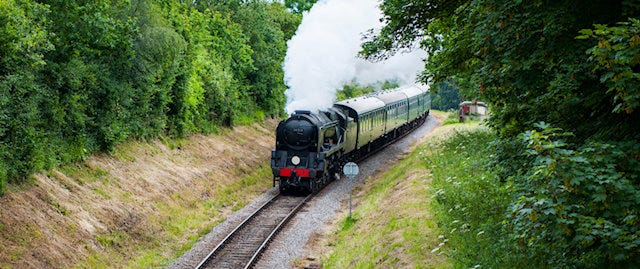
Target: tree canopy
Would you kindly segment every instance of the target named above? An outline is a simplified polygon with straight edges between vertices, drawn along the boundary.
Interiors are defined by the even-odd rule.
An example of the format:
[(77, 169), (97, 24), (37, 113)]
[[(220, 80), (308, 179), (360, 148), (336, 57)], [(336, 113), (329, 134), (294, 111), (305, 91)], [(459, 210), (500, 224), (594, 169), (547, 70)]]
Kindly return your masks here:
[(293, 12), (296, 13), (300, 14), (306, 11), (309, 11), (313, 5), (318, 1), (316, 0), (285, 0), (284, 2), (285, 6)]
[(640, 1), (498, 1), (385, 0), (382, 4), (384, 28), (377, 34), (369, 34), (361, 52), (363, 56), (372, 59), (380, 59), (419, 42), (429, 54), (422, 80), (433, 84), (450, 81), (459, 85), (464, 96), (486, 101), (490, 104), (491, 116), (489, 123), (501, 138), (496, 144), (496, 168), (500, 169), (503, 184), (512, 184), (513, 194), (512, 206), (505, 213), (506, 237), (512, 237), (531, 254), (532, 266), (545, 267), (595, 267), (614, 264), (623, 265), (638, 264), (640, 244), (638, 209), (640, 205), (640, 172), (637, 168), (640, 154), (638, 147), (640, 140), (639, 82), (640, 78), (640, 42), (637, 19), (640, 15)]
[(250, 122), (268, 116), (279, 116), (284, 114), (284, 89), (282, 65), (286, 51), (286, 41), (294, 34), (302, 16), (289, 12), (281, 3), (260, 0), (198, 1), (140, 0), (127, 1), (30, 0), (0, 0), (0, 87), (0, 193), (4, 192), (5, 182), (21, 182), (32, 172), (58, 164), (79, 160), (96, 151), (108, 151), (128, 138), (149, 138), (165, 135), (183, 136), (193, 133), (215, 131), (218, 127)]

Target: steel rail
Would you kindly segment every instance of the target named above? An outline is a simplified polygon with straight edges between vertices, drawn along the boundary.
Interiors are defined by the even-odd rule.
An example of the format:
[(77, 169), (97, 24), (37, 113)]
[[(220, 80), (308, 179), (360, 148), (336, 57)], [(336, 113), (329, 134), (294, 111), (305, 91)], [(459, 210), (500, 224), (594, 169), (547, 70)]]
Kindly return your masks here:
[(255, 254), (252, 257), (244, 268), (247, 269), (251, 268), (257, 261), (259, 257), (264, 251), (268, 245), (273, 239), (289, 221), (302, 207), (303, 205), (307, 203), (309, 199), (314, 195), (310, 194), (302, 201), (282, 220), (274, 229), (257, 250)]
[[(195, 267), (196, 269), (207, 268), (208, 264), (218, 253), (222, 251), (225, 247), (238, 233), (241, 230), (251, 223), (256, 217), (276, 201), (282, 198), (281, 194), (275, 196), (261, 206), (256, 210), (232, 231)], [(314, 194), (309, 194), (300, 202), (280, 221), (256, 250), (247, 263), (243, 268), (251, 268), (268, 245), (275, 236), (286, 224), (302, 207)]]

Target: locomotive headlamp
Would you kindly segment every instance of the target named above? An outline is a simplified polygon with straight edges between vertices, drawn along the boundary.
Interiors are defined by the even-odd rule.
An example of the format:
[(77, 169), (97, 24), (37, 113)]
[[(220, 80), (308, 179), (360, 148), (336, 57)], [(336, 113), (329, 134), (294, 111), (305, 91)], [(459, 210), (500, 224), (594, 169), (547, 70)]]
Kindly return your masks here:
[(300, 158), (297, 156), (293, 156), (291, 159), (292, 164), (297, 165), (301, 164), (300, 163)]

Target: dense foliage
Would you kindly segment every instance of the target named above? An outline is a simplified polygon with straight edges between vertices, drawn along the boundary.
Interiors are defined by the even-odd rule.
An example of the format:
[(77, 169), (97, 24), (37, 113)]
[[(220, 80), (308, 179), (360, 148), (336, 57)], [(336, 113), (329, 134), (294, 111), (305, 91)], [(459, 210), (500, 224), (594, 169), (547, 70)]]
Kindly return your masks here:
[(456, 84), (449, 81), (445, 81), (437, 84), (436, 90), (431, 92), (431, 108), (444, 111), (452, 109), (458, 109), (459, 105), (463, 100), (460, 95), (459, 89)]
[(430, 53), (422, 79), (434, 83), (453, 81), (459, 84), (464, 95), (488, 101), (493, 112), (489, 123), (498, 133), (495, 166), (503, 184), (512, 184), (512, 212), (505, 215), (505, 237), (515, 237), (519, 247), (532, 255), (527, 259), (538, 260), (541, 267), (589, 267), (605, 265), (638, 265), (640, 261), (640, 220), (637, 213), (640, 184), (638, 168), (640, 133), (640, 83), (640, 43), (639, 31), (640, 0), (592, 1), (578, 4), (571, 1), (498, 1), (385, 0), (382, 5), (385, 25), (378, 35), (371, 35), (363, 45), (362, 54), (370, 58), (382, 58), (417, 41)]
[(270, 1), (206, 1), (200, 2), (152, 0), (113, 1), (51, 0), (0, 0), (0, 64), (0, 194), (4, 190), (6, 182), (20, 182), (33, 171), (80, 159), (97, 150), (108, 151), (127, 138), (148, 138), (166, 134), (182, 136), (192, 133), (215, 131), (217, 126), (248, 122), (267, 116), (283, 115), (285, 85), (281, 66), (286, 52), (286, 42), (294, 33), (301, 19), (300, 15), (291, 13), (281, 4)]
[(287, 8), (293, 12), (296, 13), (300, 14), (306, 11), (309, 11), (313, 5), (318, 1), (316, 0), (284, 0), (284, 3)]
[(638, 216), (640, 207), (640, 189), (637, 184), (640, 174), (640, 161), (637, 156), (630, 156), (629, 152), (636, 155), (640, 150), (640, 144), (631, 141), (611, 142), (607, 143), (592, 141), (573, 147), (564, 141), (573, 134), (543, 124), (536, 124), (537, 129), (522, 133), (528, 149), (525, 154), (534, 157), (530, 170), (516, 180), (517, 198), (509, 213), (512, 218), (510, 224), (515, 237), (521, 239), (521, 244), (526, 245), (530, 257), (534, 259), (545, 257), (543, 266), (588, 268), (617, 267), (638, 266), (638, 252), (640, 245)]
[(349, 84), (344, 85), (342, 89), (336, 92), (336, 100), (339, 101), (364, 95), (377, 91), (381, 91), (389, 89), (397, 88), (399, 85), (399, 83), (395, 81), (384, 81), (386, 82), (371, 85), (363, 86), (356, 82)]

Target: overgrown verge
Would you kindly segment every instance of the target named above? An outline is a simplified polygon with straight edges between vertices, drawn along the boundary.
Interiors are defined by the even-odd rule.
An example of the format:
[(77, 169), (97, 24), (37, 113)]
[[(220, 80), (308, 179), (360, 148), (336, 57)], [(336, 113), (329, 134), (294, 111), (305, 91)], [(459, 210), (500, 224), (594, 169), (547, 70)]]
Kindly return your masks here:
[[(579, 6), (563, 1), (545, 3), (526, 1), (491, 1), (457, 1), (442, 6), (443, 1), (425, 1), (438, 8), (420, 8), (422, 1), (385, 1), (381, 6), (385, 24), (378, 35), (371, 35), (363, 45), (363, 55), (369, 58), (380, 59), (405, 47), (414, 40), (425, 40), (421, 44), (429, 54), (422, 80), (436, 82), (453, 81), (461, 85), (465, 96), (475, 96), (490, 104), (492, 113), (489, 123), (498, 135), (495, 164), (500, 180), (512, 184), (512, 201), (504, 217), (509, 230), (505, 234), (517, 241), (517, 245), (527, 253), (527, 268), (582, 268), (595, 267), (640, 268), (640, 220), (638, 213), (640, 198), (640, 91), (640, 36), (640, 1), (593, 1)], [(404, 10), (408, 2), (416, 9)]]
[[(354, 190), (354, 209), (352, 218), (347, 217), (342, 220), (329, 240), (330, 254), (322, 260), (322, 265), (327, 268), (452, 268), (447, 256), (439, 252), (432, 252), (440, 243), (438, 225), (431, 209), (431, 177), (427, 164), (422, 160), (429, 144), (423, 144), (410, 154), (406, 156), (386, 172), (379, 176), (367, 179), (361, 190)], [(435, 130), (437, 136), (446, 135), (452, 130), (448, 126)], [(469, 128), (470, 124), (464, 124), (464, 128)]]
[[(517, 243), (508, 237), (504, 219), (510, 203), (512, 187), (508, 184), (499, 181), (494, 168), (490, 164), (495, 151), (492, 145), (496, 138), (495, 133), (484, 127), (479, 127), (472, 130), (457, 131), (451, 136), (431, 141), (425, 145), (421, 155), (432, 175), (432, 194), (434, 199), (432, 205), (438, 224), (440, 245), (427, 251), (448, 255), (457, 268), (529, 268), (530, 264), (523, 258), (524, 253), (517, 247)], [(460, 124), (445, 126), (451, 128)]]
[(184, 139), (168, 139), (145, 142), (131, 141), (117, 147), (111, 155), (98, 155), (81, 162), (38, 174), (21, 190), (15, 188), (0, 199), (2, 206), (0, 215), (0, 268), (156, 268), (166, 266), (190, 248), (199, 238), (217, 224), (271, 187), (269, 160), (269, 151), (273, 145), (273, 131), (276, 121), (220, 130), (220, 134), (213, 136), (194, 135)]
[[(507, 145), (492, 132), (484, 128), (456, 134), (442, 141), (429, 144), (424, 153), (424, 159), (433, 175), (434, 208), (441, 234), (441, 244), (431, 251), (446, 254), (454, 261), (456, 267), (467, 268), (634, 268), (638, 266), (638, 232), (637, 209), (640, 205), (639, 192), (634, 185), (639, 167), (637, 159), (629, 156), (627, 152), (638, 152), (638, 145), (619, 143), (589, 143), (575, 150), (562, 139), (573, 135), (545, 124), (537, 124), (538, 129), (523, 133), (519, 140)], [(524, 148), (526, 153), (510, 161), (516, 163), (528, 163), (528, 168), (511, 174), (505, 180), (498, 174), (514, 170), (505, 166), (506, 162), (496, 163), (496, 155), (509, 153), (507, 148)]]
[[(329, 240), (331, 253), (323, 262), (324, 268), (370, 268), (374, 267), (395, 268), (528, 268), (525, 252), (518, 245), (517, 240), (509, 238), (504, 220), (511, 201), (512, 186), (499, 181), (494, 170), (490, 165), (495, 149), (492, 145), (496, 138), (494, 133), (477, 122), (457, 124), (452, 122), (434, 130), (429, 138), (409, 155), (382, 175), (366, 183), (356, 196), (356, 206), (352, 218), (347, 217), (342, 220)], [(447, 115), (456, 113), (439, 113), (441, 119), (446, 119)]]
[[(354, 217), (342, 219), (329, 243), (333, 251), (323, 262), (327, 268), (415, 267), (504, 268), (638, 268), (638, 225), (637, 209), (640, 205), (639, 192), (635, 185), (639, 167), (637, 159), (638, 145), (626, 143), (607, 143), (589, 142), (578, 148), (564, 140), (573, 134), (540, 122), (535, 129), (524, 133), (515, 141), (508, 142), (499, 139), (495, 132), (476, 123), (453, 123), (436, 129), (429, 140), (385, 174), (365, 184), (357, 196)], [(517, 170), (512, 163), (527, 164), (527, 169)], [(505, 154), (515, 156), (508, 162), (500, 161)], [(420, 244), (423, 249), (415, 252), (415, 244)]]

